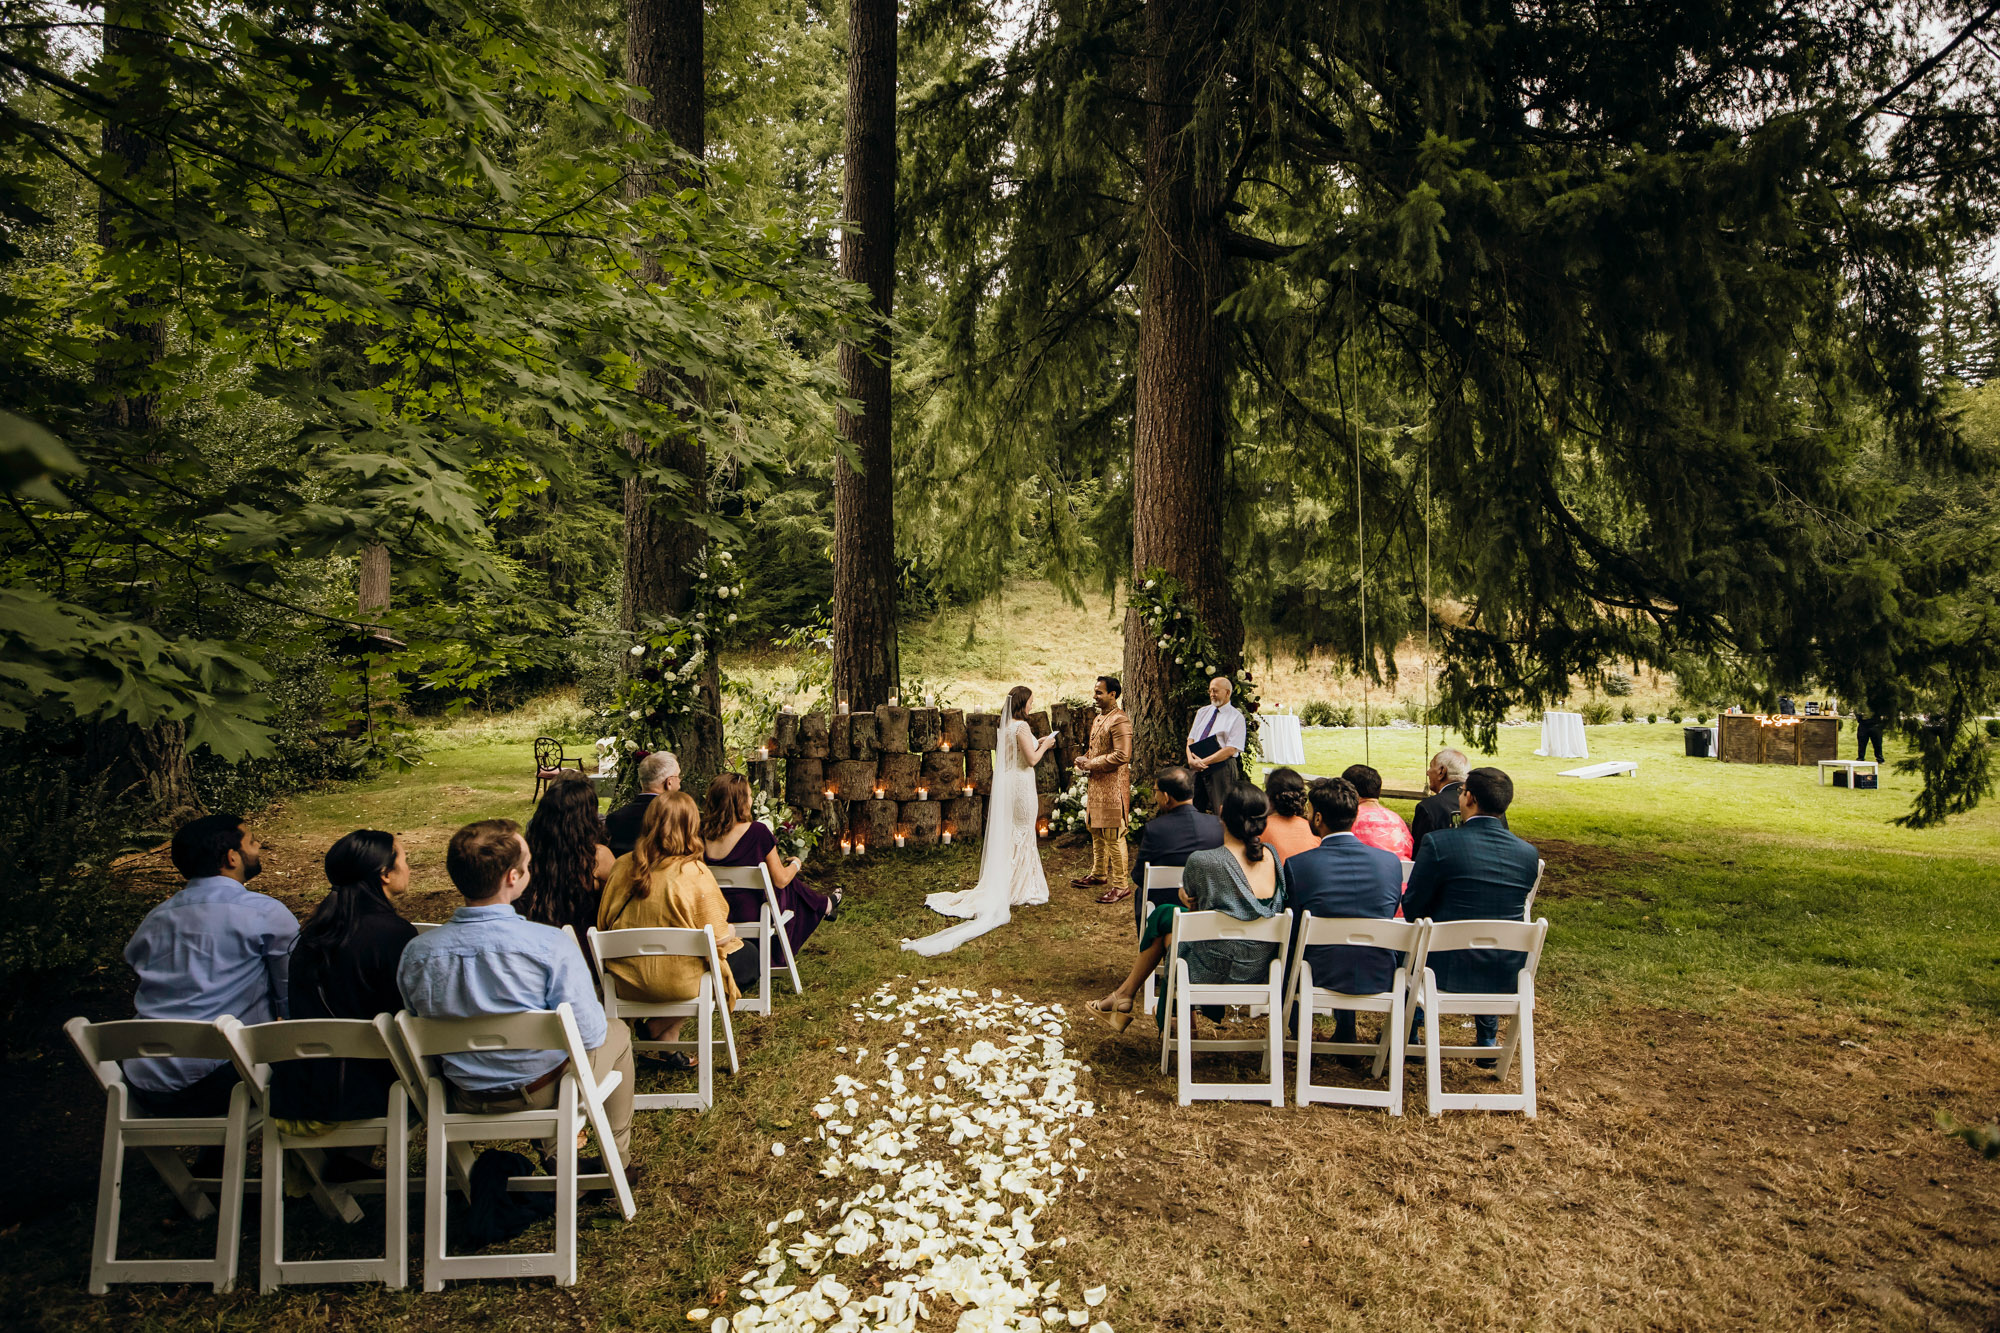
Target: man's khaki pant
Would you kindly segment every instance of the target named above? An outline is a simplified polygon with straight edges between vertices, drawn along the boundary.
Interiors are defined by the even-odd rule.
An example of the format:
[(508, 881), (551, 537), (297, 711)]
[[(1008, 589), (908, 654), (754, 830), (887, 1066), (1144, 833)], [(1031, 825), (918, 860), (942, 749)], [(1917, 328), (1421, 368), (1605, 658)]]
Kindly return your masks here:
[(1092, 874), (1114, 883), (1123, 881), (1127, 874), (1125, 835), (1124, 824), (1090, 828), (1093, 855)]
[[(605, 1043), (589, 1052), (594, 1080), (601, 1083), (609, 1071), (616, 1069), (622, 1076), (617, 1087), (606, 1097), (605, 1108), (620, 1159), (629, 1165), (629, 1144), (633, 1105), (635, 1070), (629, 1029), (623, 1021), (608, 1021)], [(452, 1088), (452, 1110), (464, 1113), (497, 1114), (554, 1108), (559, 1101), (560, 1076), (532, 1092), (495, 1099), (468, 1096)], [(554, 1152), (559, 1145), (551, 1140), (549, 1151)]]

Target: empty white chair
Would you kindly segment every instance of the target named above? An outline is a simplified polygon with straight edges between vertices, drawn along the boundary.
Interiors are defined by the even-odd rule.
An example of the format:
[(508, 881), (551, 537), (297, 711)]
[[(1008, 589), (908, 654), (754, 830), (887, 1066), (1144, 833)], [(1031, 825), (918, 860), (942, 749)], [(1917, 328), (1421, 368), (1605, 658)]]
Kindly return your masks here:
[[(1247, 922), (1217, 911), (1179, 912), (1166, 957), (1169, 967), (1167, 989), (1161, 1001), (1167, 1008), (1167, 1020), (1161, 1030), (1161, 1073), (1165, 1074), (1175, 1053), (1179, 1052), (1178, 1099), (1183, 1107), (1196, 1099), (1269, 1100), (1272, 1106), (1283, 1106), (1282, 1001), (1291, 914), (1288, 910), (1270, 918)], [(1190, 978), (1188, 963), (1179, 956), (1181, 944), (1214, 940), (1271, 943), (1277, 947), (1265, 982), (1244, 984), (1195, 983)], [(1265, 1040), (1192, 1039), (1192, 1015), (1195, 1005), (1266, 1005), (1268, 1034)], [(1264, 1055), (1260, 1081), (1247, 1083), (1196, 1083), (1192, 1076), (1192, 1054), (1260, 1050)]]
[[(1294, 1105), (1306, 1106), (1316, 1102), (1384, 1108), (1393, 1116), (1402, 1115), (1405, 1056), (1413, 978), (1423, 972), (1427, 930), (1423, 923), (1363, 918), (1316, 918), (1307, 912), (1302, 918), (1292, 961), (1285, 1013), (1297, 1006), (1298, 1037), (1285, 1042), (1297, 1059)], [(1339, 992), (1317, 985), (1305, 953), (1306, 946), (1342, 946), (1376, 948), (1403, 953), (1387, 990), (1366, 995)], [(1389, 1080), (1386, 1091), (1312, 1083), (1311, 1062), (1315, 1054), (1374, 1055), (1370, 1078), (1381, 1078), (1386, 1064)], [(1314, 1018), (1341, 1010), (1384, 1014), (1384, 1029), (1377, 1043), (1318, 1041), (1312, 1035)]]
[[(732, 1075), (739, 1071), (723, 969), (712, 926), (699, 929), (655, 927), (600, 931), (593, 927), (586, 931), (596, 963), (607, 1021), (626, 1021), (632, 1024), (634, 1053), (672, 1050), (691, 1051), (697, 1063), (697, 1092), (634, 1094), (635, 1110), (691, 1109), (705, 1111), (713, 1105), (714, 1055), (714, 1020), (719, 1013)], [(692, 957), (702, 960), (705, 970), (698, 997), (688, 1001), (656, 1002), (623, 999), (617, 994), (618, 979), (604, 966), (609, 961), (627, 957)], [(657, 1041), (642, 1038), (640, 1024), (649, 1018), (695, 1018), (699, 1034), (697, 1038)]]
[[(390, 1017), (384, 1013), (373, 1020), (337, 1019), (283, 1021), (247, 1026), (227, 1017), (217, 1021), (245, 1086), (264, 1119), (262, 1170), (271, 1187), (261, 1191), (260, 1292), (267, 1293), (289, 1283), (379, 1281), (394, 1289), (408, 1286), (408, 1123), (406, 1090), (400, 1081), (388, 1088), (384, 1116), (344, 1122), (323, 1136), (301, 1136), (285, 1133), (271, 1116), (270, 1094), (274, 1066), (293, 1061), (337, 1058), (391, 1061)], [(354, 1182), (330, 1192), (341, 1216), (351, 1224), (361, 1216), (350, 1195), (383, 1192), (386, 1206), (384, 1255), (380, 1258), (303, 1261), (283, 1259), (285, 1153), (300, 1153), (317, 1181), (320, 1149), (379, 1145), (386, 1149), (385, 1179)]]
[[(238, 1263), (248, 1135), (255, 1120), (249, 1091), (239, 1084), (233, 1090), (224, 1116), (155, 1118), (138, 1114), (118, 1061), (137, 1058), (231, 1059), (229, 1045), (212, 1023), (183, 1020), (129, 1020), (92, 1024), (79, 1016), (67, 1022), (64, 1029), (106, 1094), (106, 1112), (88, 1290), (103, 1295), (111, 1283), (209, 1283), (217, 1293), (232, 1289)], [(120, 1260), (116, 1253), (126, 1148), (140, 1149), (189, 1215), (199, 1221), (215, 1216), (218, 1230), (215, 1254), (212, 1260)], [(195, 1178), (175, 1150), (180, 1146), (222, 1147), (223, 1167), (220, 1179)]]
[(792, 914), (781, 910), (766, 866), (761, 863), (752, 867), (710, 866), (719, 886), (729, 888), (761, 890), (766, 903), (757, 922), (731, 922), (740, 939), (760, 950), (760, 988), (757, 997), (743, 996), (735, 1007), (767, 1015), (772, 1009), (772, 981), (774, 969), (774, 945), (783, 958), (796, 995), (802, 991), (796, 960), (784, 928), (792, 918)]
[[(1534, 982), (1548, 925), (1545, 918), (1531, 923), (1507, 921), (1462, 921), (1430, 924), (1417, 999), (1425, 1014), (1423, 1049), (1426, 1063), (1428, 1111), (1434, 1117), (1449, 1109), (1521, 1111), (1530, 1119), (1537, 1115), (1533, 1032)], [(1517, 975), (1515, 991), (1504, 993), (1440, 992), (1434, 969), (1439, 954), (1467, 949), (1505, 950), (1525, 953), (1526, 959)], [(1445, 1094), (1441, 1087), (1441, 1061), (1445, 1058), (1498, 1060), (1497, 1077), (1505, 1080), (1517, 1052), (1522, 1060), (1520, 1093)], [(1513, 1020), (1500, 1047), (1446, 1046), (1441, 1043), (1440, 1020), (1447, 1014), (1469, 1016), (1488, 1014)]]
[[(1157, 866), (1147, 863), (1142, 878), (1142, 887), (1135, 897), (1135, 909), (1138, 929), (1143, 932), (1145, 920), (1155, 905), (1150, 896), (1153, 890), (1179, 889), (1183, 884), (1184, 867)], [(1165, 974), (1172, 954), (1168, 954), (1156, 971), (1146, 979), (1136, 1013), (1154, 1014), (1156, 1002), (1156, 980)]]
[[(598, 1083), (569, 1004), (556, 1009), (462, 1019), (424, 1019), (402, 1010), (394, 1021), (412, 1068), (423, 1079), (421, 1093), (427, 1125), (424, 1289), (440, 1291), (445, 1281), (491, 1277), (549, 1275), (563, 1287), (576, 1283), (576, 1212), (583, 1189), (612, 1187), (626, 1221), (636, 1212), (603, 1101), (622, 1075), (614, 1070)], [(557, 1165), (556, 1176), (513, 1177), (510, 1190), (556, 1189), (556, 1248), (552, 1253), (449, 1257), (446, 1242), (446, 1170), (453, 1148), (477, 1142), (553, 1138)], [(509, 1050), (554, 1050), (569, 1056), (559, 1078), (556, 1106), (547, 1109), (492, 1113), (452, 1112), (437, 1057), (463, 1052), (490, 1053)], [(601, 1175), (580, 1176), (576, 1138), (586, 1123), (595, 1130), (606, 1169)]]

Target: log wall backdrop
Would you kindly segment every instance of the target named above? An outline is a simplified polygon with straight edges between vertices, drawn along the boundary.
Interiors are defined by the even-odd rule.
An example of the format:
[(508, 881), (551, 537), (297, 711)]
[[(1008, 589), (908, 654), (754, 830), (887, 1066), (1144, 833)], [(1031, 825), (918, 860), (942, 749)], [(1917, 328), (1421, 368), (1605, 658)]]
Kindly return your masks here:
[[(947, 830), (954, 842), (975, 843), (982, 837), (995, 760), (999, 715), (948, 708), (886, 706), (863, 714), (779, 713), (765, 758), (753, 758), (747, 765), (751, 785), (861, 847), (876, 851), (893, 849), (899, 831), (907, 848), (939, 846)], [(1057, 794), (1075, 779), (1074, 761), (1087, 750), (1092, 709), (1059, 704), (1026, 718), (1037, 738), (1056, 732), (1059, 740), (1035, 768), (1039, 830), (1045, 837)], [(831, 837), (821, 845), (824, 853), (838, 854)]]

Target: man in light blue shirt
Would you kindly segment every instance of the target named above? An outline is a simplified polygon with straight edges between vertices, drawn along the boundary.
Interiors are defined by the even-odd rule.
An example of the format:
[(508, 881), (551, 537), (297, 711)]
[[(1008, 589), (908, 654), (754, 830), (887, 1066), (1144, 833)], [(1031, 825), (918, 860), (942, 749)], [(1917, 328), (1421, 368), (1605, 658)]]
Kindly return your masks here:
[[(249, 1025), (286, 1016), (289, 953), (300, 926), (291, 911), (273, 898), (243, 887), (261, 871), (261, 843), (245, 829), (240, 814), (214, 814), (195, 819), (176, 832), (172, 842), (172, 862), (187, 879), (185, 887), (148, 913), (123, 954), (139, 978), (134, 1007), (138, 1018), (210, 1021), (229, 1014)], [(203, 1059), (144, 1058), (124, 1061), (123, 1072), (140, 1108), (155, 1117), (226, 1115), (237, 1073), (229, 1062)]]
[[(447, 854), (447, 872), (466, 901), (447, 922), (406, 945), (397, 970), (398, 986), (411, 1013), (425, 1018), (457, 1018), (547, 1010), (569, 1003), (598, 1080), (615, 1067), (623, 1076), (605, 1104), (621, 1158), (628, 1151), (634, 1076), (630, 1035), (623, 1022), (607, 1022), (578, 947), (556, 928), (523, 920), (511, 906), (530, 883), (530, 852), (517, 824), (509, 820), (487, 820), (464, 826), (452, 837)], [(448, 1054), (440, 1058), (454, 1110), (463, 1113), (500, 1113), (554, 1107), (567, 1056), (559, 1050)]]

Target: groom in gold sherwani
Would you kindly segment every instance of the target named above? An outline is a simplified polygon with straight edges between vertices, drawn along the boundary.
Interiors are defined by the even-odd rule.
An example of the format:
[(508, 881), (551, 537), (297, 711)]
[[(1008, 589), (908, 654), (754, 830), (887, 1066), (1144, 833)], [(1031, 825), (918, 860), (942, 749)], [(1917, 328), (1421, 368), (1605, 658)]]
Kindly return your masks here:
[(1087, 753), (1075, 760), (1075, 768), (1088, 776), (1086, 815), (1092, 840), (1093, 864), (1089, 875), (1071, 880), (1079, 888), (1101, 887), (1111, 882), (1122, 883), (1126, 873), (1125, 829), (1128, 815), (1133, 727), (1119, 700), (1123, 689), (1115, 676), (1099, 676), (1092, 693), (1098, 710), (1091, 727)]

